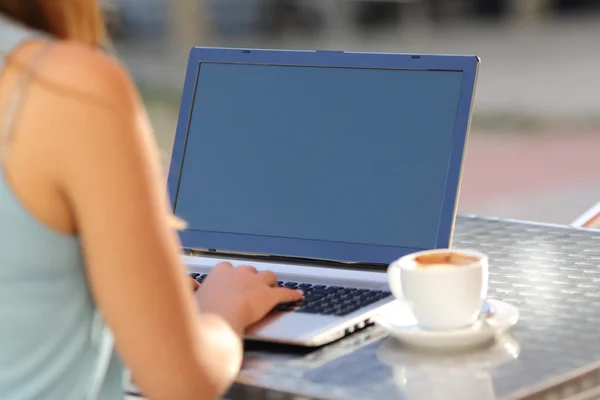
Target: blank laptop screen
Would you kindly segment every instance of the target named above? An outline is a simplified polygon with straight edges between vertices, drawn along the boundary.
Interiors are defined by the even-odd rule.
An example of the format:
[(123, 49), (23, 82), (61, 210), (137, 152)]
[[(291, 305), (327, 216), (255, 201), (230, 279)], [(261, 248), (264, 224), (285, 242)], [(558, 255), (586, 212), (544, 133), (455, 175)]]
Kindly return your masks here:
[(191, 230), (386, 246), (401, 246), (426, 249), (435, 247), (451, 153), (462, 78), (462, 71), (398, 70), (204, 63), (200, 66), (175, 207), (176, 214), (186, 220)]

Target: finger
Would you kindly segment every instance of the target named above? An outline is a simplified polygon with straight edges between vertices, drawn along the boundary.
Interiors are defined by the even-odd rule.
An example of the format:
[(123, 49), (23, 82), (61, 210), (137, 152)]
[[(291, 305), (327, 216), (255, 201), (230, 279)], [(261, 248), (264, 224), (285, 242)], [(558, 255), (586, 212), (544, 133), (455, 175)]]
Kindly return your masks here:
[(213, 268), (216, 269), (229, 269), (233, 268), (233, 265), (229, 262), (222, 262), (218, 264)]
[(237, 271), (238, 270), (241, 272), (247, 273), (256, 274), (257, 272), (256, 268), (251, 266), (244, 265), (242, 266), (237, 267)]
[(277, 276), (271, 271), (264, 271), (259, 273), (260, 278), (268, 285), (271, 286), (275, 286), (277, 283)]
[(194, 292), (200, 287), (200, 283), (194, 279), (192, 277), (191, 281), (192, 279), (192, 289)]
[(276, 288), (271, 291), (272, 300), (275, 305), (282, 303), (295, 302), (301, 300), (303, 296), (303, 292), (299, 290), (294, 289), (282, 288)]

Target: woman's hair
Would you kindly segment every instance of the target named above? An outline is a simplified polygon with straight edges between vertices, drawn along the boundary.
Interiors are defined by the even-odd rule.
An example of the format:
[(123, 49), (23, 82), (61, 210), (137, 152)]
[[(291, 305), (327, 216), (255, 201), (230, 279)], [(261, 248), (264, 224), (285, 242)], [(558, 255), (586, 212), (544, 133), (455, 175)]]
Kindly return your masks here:
[(104, 42), (106, 37), (102, 11), (98, 0), (0, 0), (0, 12), (30, 27), (50, 34), (61, 39), (77, 41), (94, 46), (101, 46)]

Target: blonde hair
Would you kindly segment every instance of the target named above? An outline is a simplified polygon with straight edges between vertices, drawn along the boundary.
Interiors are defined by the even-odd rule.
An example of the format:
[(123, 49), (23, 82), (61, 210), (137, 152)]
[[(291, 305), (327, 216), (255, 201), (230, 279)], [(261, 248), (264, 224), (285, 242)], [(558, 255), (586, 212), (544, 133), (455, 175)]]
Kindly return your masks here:
[(60, 39), (77, 41), (94, 46), (101, 46), (106, 39), (105, 23), (100, 5), (97, 0), (17, 0), (0, 0), (0, 11), (8, 16), (13, 18), (34, 29), (48, 33)]

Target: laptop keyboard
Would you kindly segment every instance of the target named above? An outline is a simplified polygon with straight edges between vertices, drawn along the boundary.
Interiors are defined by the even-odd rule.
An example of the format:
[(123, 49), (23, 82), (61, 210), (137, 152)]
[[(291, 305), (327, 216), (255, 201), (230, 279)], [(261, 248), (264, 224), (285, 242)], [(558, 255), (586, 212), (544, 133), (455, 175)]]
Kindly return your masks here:
[[(296, 312), (326, 315), (345, 316), (359, 309), (391, 296), (391, 292), (339, 286), (331, 286), (285, 281), (279, 281), (278, 286), (301, 290), (305, 293), (302, 301), (293, 303), (286, 303), (278, 305), (275, 309), (279, 311), (288, 312)], [(206, 274), (191, 273), (190, 276), (195, 279), (201, 284), (205, 278)]]

